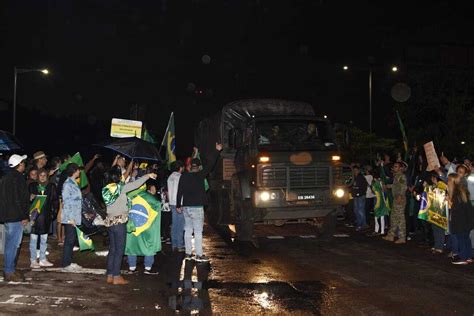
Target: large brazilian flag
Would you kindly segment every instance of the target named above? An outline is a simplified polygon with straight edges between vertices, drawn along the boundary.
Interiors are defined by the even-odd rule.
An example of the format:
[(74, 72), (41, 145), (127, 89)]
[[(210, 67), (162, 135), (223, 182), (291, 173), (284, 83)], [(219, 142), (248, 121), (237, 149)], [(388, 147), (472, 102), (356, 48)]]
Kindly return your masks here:
[(161, 202), (151, 194), (142, 189), (138, 189), (127, 195), (130, 201), (129, 221), (133, 222), (134, 230), (127, 232), (125, 255), (146, 256), (152, 256), (161, 250), (161, 234), (160, 230), (161, 222)]

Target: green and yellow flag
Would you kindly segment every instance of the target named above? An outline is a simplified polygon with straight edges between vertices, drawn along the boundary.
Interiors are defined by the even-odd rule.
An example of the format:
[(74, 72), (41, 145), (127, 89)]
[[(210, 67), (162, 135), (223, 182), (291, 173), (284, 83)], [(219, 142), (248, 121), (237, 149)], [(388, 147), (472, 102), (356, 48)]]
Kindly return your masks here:
[(398, 111), (396, 111), (397, 116), (403, 140), (403, 143), (405, 151), (405, 156), (404, 160), (406, 161), (408, 158), (408, 141), (404, 126), (404, 125)]
[(129, 221), (133, 222), (134, 229), (127, 232), (125, 255), (146, 256), (150, 256), (154, 255), (161, 250), (161, 233), (160, 229), (161, 223), (161, 204), (159, 200), (142, 188), (132, 192), (128, 196), (131, 205), (129, 215)]
[(175, 148), (175, 130), (174, 117), (174, 113), (171, 113), (171, 114), (165, 134), (163, 138), (161, 146), (165, 147), (166, 149), (166, 159), (168, 166), (170, 166), (172, 162), (176, 161)]
[(83, 232), (77, 227), (76, 228), (75, 226), (78, 239), (79, 247), (80, 247), (80, 251), (91, 250), (89, 251), (94, 251), (95, 249), (92, 239), (91, 239), (87, 236), (85, 236)]
[[(75, 153), (70, 159), (65, 162), (59, 167), (59, 171), (62, 172), (66, 169), (68, 164), (72, 163), (76, 163), (79, 167), (84, 167), (83, 161), (81, 156), (79, 152)], [(87, 177), (84, 171), (85, 170), (81, 170), (80, 175), (80, 177), (76, 180), (81, 189), (87, 187), (88, 183)]]
[(374, 179), (372, 183), (372, 189), (376, 197), (374, 209), (374, 213), (375, 217), (379, 217), (389, 215), (390, 211), (390, 208), (389, 201), (384, 192), (382, 187), (381, 180), (376, 180)]
[(38, 216), (41, 214), (47, 195), (36, 195), (34, 200), (32, 202), (30, 207), (29, 212), (30, 221), (35, 222)]
[(447, 186), (443, 183), (441, 181), (438, 187), (427, 187), (423, 193), (421, 197), (420, 209), (418, 214), (418, 218), (429, 222), (436, 225), (445, 230), (448, 230), (448, 215), (446, 198), (447, 192)]

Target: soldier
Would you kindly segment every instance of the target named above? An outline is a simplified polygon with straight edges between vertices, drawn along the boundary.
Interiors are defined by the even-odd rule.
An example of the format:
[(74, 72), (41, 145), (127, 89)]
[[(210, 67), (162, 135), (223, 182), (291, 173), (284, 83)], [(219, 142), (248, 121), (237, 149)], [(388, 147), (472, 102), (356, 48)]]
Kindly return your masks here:
[(396, 233), (398, 227), (398, 239), (394, 242), (397, 244), (406, 244), (406, 225), (405, 214), (406, 200), (407, 180), (405, 174), (403, 173), (404, 163), (402, 162), (396, 162), (393, 166), (393, 185), (387, 185), (387, 187), (391, 187), (392, 191), (393, 199), (393, 206), (391, 216), (391, 222), (390, 229), (387, 235), (384, 239), (388, 241), (394, 241)]

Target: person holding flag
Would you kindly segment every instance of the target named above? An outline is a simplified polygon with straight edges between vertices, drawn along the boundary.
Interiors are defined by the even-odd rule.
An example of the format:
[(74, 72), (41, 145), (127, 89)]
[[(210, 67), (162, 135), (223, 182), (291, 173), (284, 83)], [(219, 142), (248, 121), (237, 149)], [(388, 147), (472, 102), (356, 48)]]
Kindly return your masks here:
[(129, 214), (125, 252), (127, 256), (129, 267), (129, 272), (132, 273), (136, 272), (137, 262), (137, 256), (144, 256), (144, 266), (145, 264), (144, 274), (149, 275), (155, 275), (159, 273), (152, 269), (155, 254), (161, 250), (160, 213), (161, 207), (161, 203), (156, 197), (158, 183), (154, 180), (148, 180), (146, 183), (146, 190), (140, 188), (128, 194), (128, 197), (131, 203), (131, 208)]
[[(125, 285), (129, 283), (121, 275), (121, 270), (122, 258), (124, 254), (127, 230), (126, 224), (129, 219), (129, 205), (127, 195), (130, 192), (139, 188), (150, 178), (156, 179), (157, 175), (152, 173), (146, 175), (133, 182), (125, 184), (122, 180), (122, 173), (120, 168), (115, 167), (109, 171), (107, 184), (102, 190), (102, 196), (107, 208), (107, 216), (105, 220), (105, 225), (108, 229), (109, 237), (110, 238), (109, 251), (107, 258), (107, 283), (115, 285)], [(133, 160), (129, 163), (133, 164)]]
[[(48, 182), (48, 171), (43, 168), (38, 171), (38, 182), (30, 183), (29, 188), (30, 198), (32, 202), (30, 209), (31, 232), (30, 237), (30, 250), (31, 268), (50, 267), (54, 265), (46, 259), (47, 238), (52, 220), (56, 217), (59, 207), (59, 198), (57, 193), (56, 184)], [(40, 241), (39, 264), (37, 261), (37, 243), (39, 237)]]

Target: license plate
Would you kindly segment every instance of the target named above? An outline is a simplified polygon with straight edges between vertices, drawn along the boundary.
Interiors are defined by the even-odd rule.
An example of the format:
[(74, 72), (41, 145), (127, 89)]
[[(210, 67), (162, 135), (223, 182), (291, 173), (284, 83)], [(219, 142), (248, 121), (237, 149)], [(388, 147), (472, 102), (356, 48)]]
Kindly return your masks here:
[(303, 195), (298, 195), (297, 199), (300, 201), (309, 200), (314, 200), (316, 198), (315, 195), (316, 194), (301, 194)]

